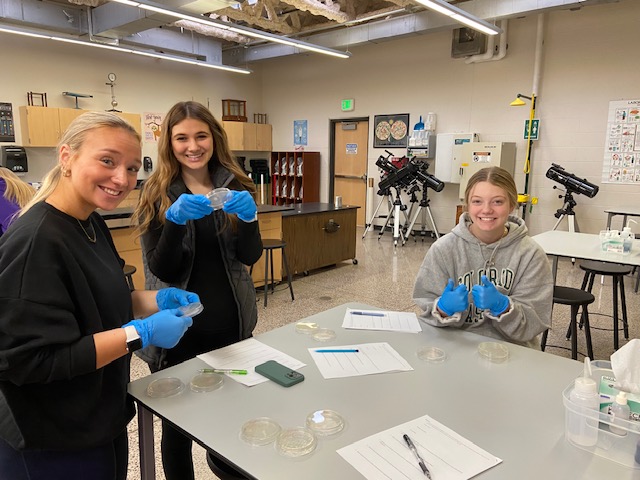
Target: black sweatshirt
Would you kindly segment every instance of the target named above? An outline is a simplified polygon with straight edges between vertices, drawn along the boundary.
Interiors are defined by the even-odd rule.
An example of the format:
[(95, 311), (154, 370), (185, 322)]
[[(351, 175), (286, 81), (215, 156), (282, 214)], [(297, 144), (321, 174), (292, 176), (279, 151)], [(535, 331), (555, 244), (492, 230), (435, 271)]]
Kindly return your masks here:
[[(40, 202), (15, 221), (12, 227), (0, 240), (0, 437), (17, 449), (71, 450), (89, 448), (109, 442), (122, 432), (134, 414), (133, 402), (127, 398), (130, 356), (124, 356), (97, 370), (93, 334), (121, 326), (133, 318), (131, 296), (122, 271), (123, 261), (119, 258), (106, 224), (96, 212), (92, 214), (82, 228), (76, 219), (61, 212), (45, 202)], [(97, 242), (93, 243), (88, 239), (95, 236)]]

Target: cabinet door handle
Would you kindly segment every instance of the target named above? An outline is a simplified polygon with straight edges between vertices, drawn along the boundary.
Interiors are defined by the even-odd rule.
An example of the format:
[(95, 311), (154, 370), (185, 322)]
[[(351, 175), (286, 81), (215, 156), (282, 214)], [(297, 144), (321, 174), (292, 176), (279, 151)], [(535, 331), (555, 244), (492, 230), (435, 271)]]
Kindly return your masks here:
[(332, 219), (325, 223), (323, 230), (327, 232), (328, 233), (333, 233), (337, 232), (341, 225), (337, 223)]

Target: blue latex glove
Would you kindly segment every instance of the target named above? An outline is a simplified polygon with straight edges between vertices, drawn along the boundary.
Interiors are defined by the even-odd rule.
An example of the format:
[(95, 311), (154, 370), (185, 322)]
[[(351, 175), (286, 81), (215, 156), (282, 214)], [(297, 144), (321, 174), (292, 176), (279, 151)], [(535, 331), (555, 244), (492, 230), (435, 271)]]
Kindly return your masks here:
[(166, 213), (166, 219), (176, 224), (185, 225), (188, 220), (197, 220), (213, 212), (213, 208), (210, 203), (209, 199), (205, 195), (181, 194), (178, 198), (168, 209)]
[(158, 290), (156, 297), (156, 302), (159, 310), (172, 309), (187, 305), (191, 303), (200, 302), (199, 296), (195, 293), (173, 287)]
[(437, 307), (440, 310), (448, 316), (451, 316), (458, 312), (464, 311), (469, 307), (468, 293), (469, 293), (467, 288), (464, 284), (460, 284), (454, 289), (454, 280), (450, 278), (438, 302)]
[(509, 300), (507, 296), (499, 292), (493, 283), (484, 275), (481, 277), (482, 285), (474, 285), (472, 289), (472, 294), (474, 301), (476, 307), (483, 310), (488, 309), (493, 316), (498, 316), (507, 310), (509, 306)]
[(256, 218), (257, 208), (256, 204), (251, 195), (248, 191), (235, 191), (231, 190), (231, 198), (224, 203), (223, 209), (226, 213), (233, 214), (235, 213), (239, 219), (245, 222), (253, 222)]
[(143, 348), (152, 345), (163, 348), (173, 348), (179, 341), (188, 328), (192, 325), (193, 321), (191, 317), (180, 316), (183, 314), (177, 309), (163, 310), (144, 319), (137, 320), (133, 320), (122, 326), (125, 327), (131, 325), (135, 327), (142, 341)]

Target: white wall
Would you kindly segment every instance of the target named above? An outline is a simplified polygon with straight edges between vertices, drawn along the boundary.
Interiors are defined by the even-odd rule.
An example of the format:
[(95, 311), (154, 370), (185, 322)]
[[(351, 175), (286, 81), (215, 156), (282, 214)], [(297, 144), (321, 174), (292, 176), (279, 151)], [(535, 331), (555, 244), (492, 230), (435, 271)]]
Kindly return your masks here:
[[(221, 116), (221, 98), (247, 99), (248, 114), (267, 112), (273, 127), (273, 150), (293, 150), (293, 120), (307, 119), (309, 127), (309, 151), (321, 151), (322, 163), (321, 199), (329, 202), (329, 119), (369, 117), (371, 127), (376, 114), (411, 113), (411, 125), (430, 110), (438, 114), (437, 132), (479, 132), (482, 140), (518, 142), (516, 180), (521, 192), (524, 186), (523, 169), (526, 147), (522, 132), (530, 109), (508, 107), (517, 93), (530, 95), (532, 89), (537, 16), (509, 20), (508, 53), (502, 61), (466, 65), (463, 59), (450, 59), (451, 32), (444, 31), (351, 48), (354, 57), (346, 61), (312, 54), (270, 60), (250, 65), (256, 72), (248, 76), (232, 74), (81, 47), (0, 34), (0, 62), (4, 67), (0, 83), (0, 101), (14, 103), (14, 115), (18, 117), (17, 106), (26, 104), (26, 91), (48, 92), (50, 106), (73, 106), (73, 99), (60, 95), (65, 90), (93, 94), (93, 99), (80, 100), (83, 108), (110, 109), (110, 94), (106, 76), (111, 70), (118, 75), (116, 90), (119, 107), (128, 112), (164, 112), (178, 100), (193, 99), (210, 104), (215, 115)], [(640, 64), (637, 60), (637, 35), (640, 4), (637, 0), (622, 0), (617, 3), (546, 13), (545, 43), (537, 115), (541, 122), (540, 140), (534, 144), (530, 192), (540, 200), (526, 220), (533, 234), (553, 228), (556, 219), (553, 214), (563, 204), (545, 173), (552, 162), (559, 163), (569, 171), (600, 185), (600, 193), (593, 199), (578, 195), (576, 213), (582, 230), (595, 233), (606, 224), (605, 208), (640, 204), (640, 186), (600, 184), (608, 107), (611, 100), (640, 98)], [(440, 193), (430, 192), (431, 206), (439, 230), (446, 231), (453, 227), (458, 186), (449, 185)], [(55, 154), (53, 149), (29, 149), (31, 180), (37, 180), (41, 170), (47, 171)], [(370, 131), (369, 174), (378, 179), (375, 161), (384, 149), (373, 149)], [(356, 110), (346, 114), (340, 111), (340, 99), (355, 98)], [(144, 145), (145, 155), (155, 156), (155, 144)]]
[[(274, 126), (274, 150), (292, 150), (292, 120), (307, 119), (309, 124), (309, 151), (321, 151), (323, 163), (321, 193), (328, 202), (329, 118), (370, 117), (369, 175), (379, 179), (375, 161), (385, 150), (372, 148), (373, 115), (410, 112), (412, 125), (429, 111), (438, 113), (437, 132), (479, 132), (483, 141), (508, 141), (517, 143), (516, 183), (523, 192), (526, 143), (523, 139), (524, 120), (529, 118), (529, 107), (508, 107), (518, 92), (529, 96), (532, 92), (537, 15), (509, 20), (508, 51), (505, 60), (468, 65), (461, 59), (450, 59), (451, 32), (441, 32), (352, 48), (353, 57), (348, 60), (338, 60), (312, 55), (278, 59), (263, 63), (264, 105)], [(578, 11), (558, 11), (547, 13), (542, 71), (536, 115), (541, 121), (540, 141), (536, 141), (531, 155), (533, 166), (529, 182), (531, 195), (539, 197), (539, 202), (525, 218), (533, 234), (552, 229), (556, 221), (554, 214), (563, 204), (553, 186), (558, 184), (546, 178), (545, 174), (552, 162), (561, 164), (569, 171), (600, 185), (600, 192), (593, 200), (578, 194), (576, 212), (582, 232), (597, 232), (607, 223), (604, 208), (640, 204), (640, 185), (600, 184), (609, 101), (640, 97), (640, 65), (637, 61), (637, 30), (640, 17), (640, 1), (623, 0), (619, 3), (584, 8)], [(447, 185), (442, 193), (430, 192), (431, 206), (439, 231), (447, 231), (454, 226), (457, 185)], [(355, 98), (356, 110), (345, 114), (340, 111), (340, 99)], [(567, 230), (567, 221), (558, 228)], [(405, 153), (396, 148), (397, 155)]]

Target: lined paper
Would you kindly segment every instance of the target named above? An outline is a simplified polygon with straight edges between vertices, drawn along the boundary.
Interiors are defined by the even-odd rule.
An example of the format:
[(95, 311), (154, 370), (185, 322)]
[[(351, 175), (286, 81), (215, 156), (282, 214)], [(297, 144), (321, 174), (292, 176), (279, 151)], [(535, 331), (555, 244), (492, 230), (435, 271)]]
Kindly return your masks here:
[(391, 331), (417, 333), (421, 332), (422, 330), (416, 314), (412, 312), (407, 312), (385, 311), (353, 309), (347, 308), (342, 325), (343, 328), (352, 329), (361, 329)]

